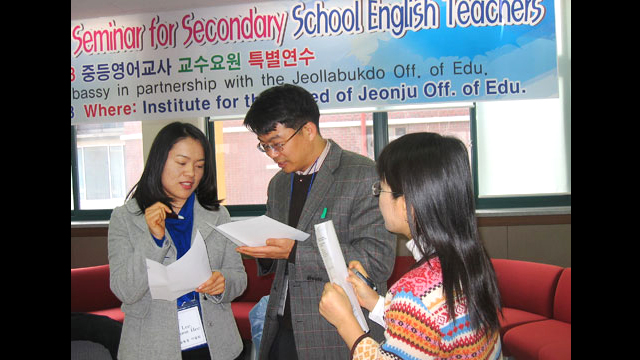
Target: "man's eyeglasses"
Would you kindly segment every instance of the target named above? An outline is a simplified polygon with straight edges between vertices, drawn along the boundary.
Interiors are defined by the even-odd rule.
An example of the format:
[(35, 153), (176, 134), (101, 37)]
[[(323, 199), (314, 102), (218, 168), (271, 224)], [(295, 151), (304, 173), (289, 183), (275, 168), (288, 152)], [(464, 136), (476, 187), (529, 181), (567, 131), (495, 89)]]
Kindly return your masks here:
[(372, 186), (372, 194), (377, 197), (379, 196), (381, 192), (385, 192), (394, 194), (398, 195), (402, 195), (402, 193), (398, 193), (390, 191), (382, 190), (380, 181), (376, 181)]
[(287, 142), (289, 142), (304, 126), (304, 124), (301, 126), (295, 131), (293, 135), (283, 142), (277, 144), (271, 145), (264, 144), (260, 143), (257, 144), (257, 148), (259, 151), (267, 153), (271, 150), (273, 150), (279, 153), (282, 151)]

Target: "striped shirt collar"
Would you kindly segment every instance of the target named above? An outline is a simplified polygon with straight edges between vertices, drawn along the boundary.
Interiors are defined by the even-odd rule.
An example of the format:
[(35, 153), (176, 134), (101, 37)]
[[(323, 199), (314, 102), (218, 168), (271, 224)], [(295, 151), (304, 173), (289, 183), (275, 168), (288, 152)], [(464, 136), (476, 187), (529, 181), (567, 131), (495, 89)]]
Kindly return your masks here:
[(317, 172), (321, 167), (329, 151), (331, 143), (327, 139), (325, 147), (323, 151), (318, 158), (310, 167), (303, 171), (296, 171), (295, 173), (298, 175), (308, 175), (314, 172)]

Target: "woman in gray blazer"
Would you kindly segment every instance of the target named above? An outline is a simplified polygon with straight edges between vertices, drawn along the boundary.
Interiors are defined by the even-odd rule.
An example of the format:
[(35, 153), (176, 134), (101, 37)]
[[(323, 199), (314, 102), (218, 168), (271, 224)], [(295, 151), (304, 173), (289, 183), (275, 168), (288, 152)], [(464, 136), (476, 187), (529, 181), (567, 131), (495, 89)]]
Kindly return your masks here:
[[(219, 225), (230, 221), (229, 212), (218, 202), (211, 148), (203, 133), (193, 125), (177, 122), (165, 126), (154, 139), (145, 168), (140, 180), (130, 192), (130, 198), (124, 205), (114, 209), (109, 226), (108, 240), (111, 290), (123, 302), (122, 309), (125, 314), (118, 354), (118, 359), (234, 359), (241, 353), (243, 346), (229, 303), (246, 289), (247, 279), (241, 257), (235, 250), (236, 245), (212, 229), (210, 225)], [(173, 301), (152, 298), (148, 284), (146, 258), (169, 266), (189, 250), (196, 234), (197, 229), (204, 239), (212, 273), (211, 277), (197, 288)], [(196, 342), (196, 347), (181, 339), (181, 330), (187, 328), (200, 330), (195, 332), (205, 343)]]

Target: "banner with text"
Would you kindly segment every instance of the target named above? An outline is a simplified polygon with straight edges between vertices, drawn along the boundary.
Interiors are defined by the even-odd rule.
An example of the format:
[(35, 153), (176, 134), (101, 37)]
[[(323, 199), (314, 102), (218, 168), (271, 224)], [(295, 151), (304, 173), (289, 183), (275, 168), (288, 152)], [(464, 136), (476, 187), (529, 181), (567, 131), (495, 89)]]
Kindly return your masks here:
[(278, 84), (290, 83), (302, 86), (315, 95), (320, 109), (372, 108), (379, 111), (391, 106), (444, 102), (506, 100), (558, 97), (554, 0), (328, 0), (324, 1), (276, 1), (71, 21), (71, 124), (213, 116), (243, 116), (261, 91)]

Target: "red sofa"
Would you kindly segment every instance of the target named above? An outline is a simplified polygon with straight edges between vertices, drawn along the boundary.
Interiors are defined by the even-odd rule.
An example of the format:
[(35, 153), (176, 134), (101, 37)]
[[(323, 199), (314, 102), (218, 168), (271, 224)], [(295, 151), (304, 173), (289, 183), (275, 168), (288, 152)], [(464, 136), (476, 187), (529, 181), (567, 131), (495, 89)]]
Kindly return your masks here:
[(523, 261), (503, 259), (492, 259), (498, 282), (503, 304), (503, 318), (501, 318), (501, 336), (513, 327), (531, 322), (545, 320), (553, 317), (553, 302), (558, 280), (563, 268), (558, 266)]
[[(122, 323), (124, 319), (124, 313), (120, 310), (121, 302), (110, 290), (109, 277), (109, 264), (97, 266), (71, 269), (71, 312), (84, 312), (99, 315), (107, 316)], [(247, 288), (244, 293), (233, 301), (231, 305), (242, 339), (252, 340), (248, 313), (263, 295), (269, 295), (274, 274), (261, 277), (257, 276), (256, 260), (252, 259), (243, 259), (248, 278)]]
[(249, 323), (249, 312), (263, 296), (270, 294), (272, 282), (275, 274), (273, 273), (263, 276), (258, 276), (257, 267), (257, 263), (255, 259), (243, 259), (243, 263), (247, 274), (247, 287), (244, 293), (235, 299), (231, 304), (232, 309), (241, 336), (243, 340), (252, 340), (250, 321)]
[[(514, 260), (500, 259), (491, 259), (496, 272), (503, 305), (503, 316), (500, 320), (503, 351), (504, 356), (513, 356), (517, 360), (565, 360), (571, 358), (571, 268), (563, 268), (558, 266)], [(109, 285), (109, 265), (104, 265), (85, 268), (71, 269), (71, 311), (104, 315), (123, 323), (124, 315), (120, 309), (120, 302), (111, 291)], [(249, 279), (245, 292), (231, 303), (232, 308), (241, 336), (244, 340), (251, 340), (251, 329), (249, 319), (249, 312), (262, 297), (270, 293), (274, 274), (258, 277), (255, 259), (242, 259)], [(411, 256), (398, 256), (392, 273), (387, 282), (388, 286), (393, 285), (415, 262)]]
[(109, 264), (97, 266), (71, 269), (71, 312), (84, 312), (93, 314), (106, 316), (122, 323), (124, 320), (124, 313), (120, 310), (121, 302), (110, 290), (109, 275)]
[[(546, 278), (542, 276), (538, 276), (540, 284), (546, 282), (547, 286), (553, 285), (551, 297), (546, 296), (538, 301), (548, 301), (544, 303), (537, 303), (538, 308), (550, 309), (546, 316), (541, 319), (537, 318), (539, 314), (533, 314), (534, 319), (511, 326), (504, 333), (502, 338), (503, 354), (511, 356), (518, 360), (564, 360), (571, 359), (571, 268), (561, 268), (559, 273), (554, 278)], [(519, 292), (521, 297), (535, 298), (538, 294), (535, 289), (535, 278), (521, 276), (522, 281), (514, 288), (508, 290), (507, 294)], [(507, 267), (512, 270), (526, 262), (519, 261)], [(506, 300), (503, 300), (506, 310), (515, 305), (507, 303), (511, 299), (507, 296)], [(529, 267), (540, 267), (545, 264), (537, 264), (529, 263), (523, 265)], [(505, 312), (506, 321), (510, 320)], [(515, 309), (522, 311), (527, 310)]]

